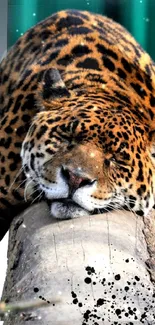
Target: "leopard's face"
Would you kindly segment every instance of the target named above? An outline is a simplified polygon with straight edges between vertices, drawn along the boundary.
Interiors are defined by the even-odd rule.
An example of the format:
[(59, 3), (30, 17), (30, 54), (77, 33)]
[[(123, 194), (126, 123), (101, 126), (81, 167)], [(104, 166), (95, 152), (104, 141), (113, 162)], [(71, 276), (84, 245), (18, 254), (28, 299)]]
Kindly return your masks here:
[[(111, 209), (126, 208), (145, 216), (153, 206), (154, 202), (155, 181), (154, 176), (155, 163), (152, 155), (151, 146), (145, 129), (131, 113), (128, 108), (120, 109), (120, 105), (113, 110), (108, 107), (102, 107), (96, 98), (96, 104), (90, 108), (90, 100), (85, 104), (85, 108), (75, 104), (70, 108), (71, 99), (69, 98), (65, 103), (66, 107), (62, 107), (58, 110), (53, 109), (46, 111), (42, 111), (37, 114), (28, 132), (22, 147), (21, 157), (27, 178), (26, 191), (33, 193), (38, 188), (50, 202), (51, 206), (51, 214), (57, 218), (71, 218), (76, 216), (94, 213), (99, 213), (103, 210), (107, 211)], [(68, 107), (71, 112), (68, 114)]]

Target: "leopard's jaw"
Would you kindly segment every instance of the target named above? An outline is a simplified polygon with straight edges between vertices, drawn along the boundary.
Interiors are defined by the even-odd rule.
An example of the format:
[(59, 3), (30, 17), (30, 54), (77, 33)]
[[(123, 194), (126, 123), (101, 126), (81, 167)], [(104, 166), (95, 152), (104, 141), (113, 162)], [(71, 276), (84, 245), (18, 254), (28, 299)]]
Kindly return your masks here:
[(54, 218), (61, 219), (70, 219), (83, 216), (90, 215), (90, 212), (84, 209), (76, 204), (72, 201), (73, 202), (52, 201), (51, 204), (50, 210), (51, 214)]

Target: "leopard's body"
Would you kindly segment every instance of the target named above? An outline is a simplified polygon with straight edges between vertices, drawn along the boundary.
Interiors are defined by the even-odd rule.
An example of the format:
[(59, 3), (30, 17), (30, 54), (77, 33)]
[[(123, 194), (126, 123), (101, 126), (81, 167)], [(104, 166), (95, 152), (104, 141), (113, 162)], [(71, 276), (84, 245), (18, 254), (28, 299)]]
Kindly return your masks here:
[(58, 218), (65, 218), (112, 209), (116, 209), (124, 207), (133, 210), (142, 215), (148, 213), (154, 204), (155, 184), (154, 173), (155, 169), (154, 154), (155, 104), (155, 66), (150, 57), (124, 28), (106, 17), (86, 12), (67, 10), (58, 13), (41, 22), (24, 34), (10, 50), (0, 65), (0, 224), (2, 236), (7, 229), (12, 218), (17, 211), (16, 207), (20, 206), (24, 201), (31, 202), (44, 197), (51, 201), (51, 213)]

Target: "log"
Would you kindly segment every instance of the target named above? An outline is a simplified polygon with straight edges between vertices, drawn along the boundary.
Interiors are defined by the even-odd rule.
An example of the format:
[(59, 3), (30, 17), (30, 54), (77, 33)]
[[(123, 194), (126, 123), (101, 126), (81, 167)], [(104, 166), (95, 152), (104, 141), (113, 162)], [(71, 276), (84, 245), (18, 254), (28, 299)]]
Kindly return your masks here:
[[(146, 237), (148, 229), (142, 217), (137, 216), (130, 212), (118, 211), (92, 216), (86, 216), (69, 220), (55, 220), (50, 216), (48, 207), (44, 201), (27, 209), (13, 221), (10, 232), (8, 255), (8, 269), (2, 299), (8, 302), (25, 301), (39, 299), (47, 302), (47, 306), (33, 310), (13, 314), (8, 312), (5, 318), (4, 325), (40, 325), (74, 325), (127, 324), (155, 324), (155, 301), (154, 284), (149, 270), (146, 261), (152, 261), (153, 257), (148, 249)], [(62, 299), (58, 304), (49, 304), (50, 300), (58, 296)]]

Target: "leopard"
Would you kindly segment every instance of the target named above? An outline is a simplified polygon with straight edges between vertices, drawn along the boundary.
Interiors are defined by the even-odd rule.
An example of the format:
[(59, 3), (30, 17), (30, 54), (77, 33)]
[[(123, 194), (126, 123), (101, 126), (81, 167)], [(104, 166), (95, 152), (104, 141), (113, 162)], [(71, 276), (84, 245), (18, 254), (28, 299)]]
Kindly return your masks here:
[(9, 228), (14, 217), (27, 206), (44, 200), (48, 201), (51, 217), (58, 219), (67, 219), (98, 214), (114, 210), (125, 209), (143, 217), (149, 214), (155, 203), (155, 71), (155, 65), (150, 56), (124, 27), (110, 18), (97, 14), (80, 10), (67, 9), (54, 14), (32, 27), (16, 41), (0, 64), (0, 234), (1, 240)]

